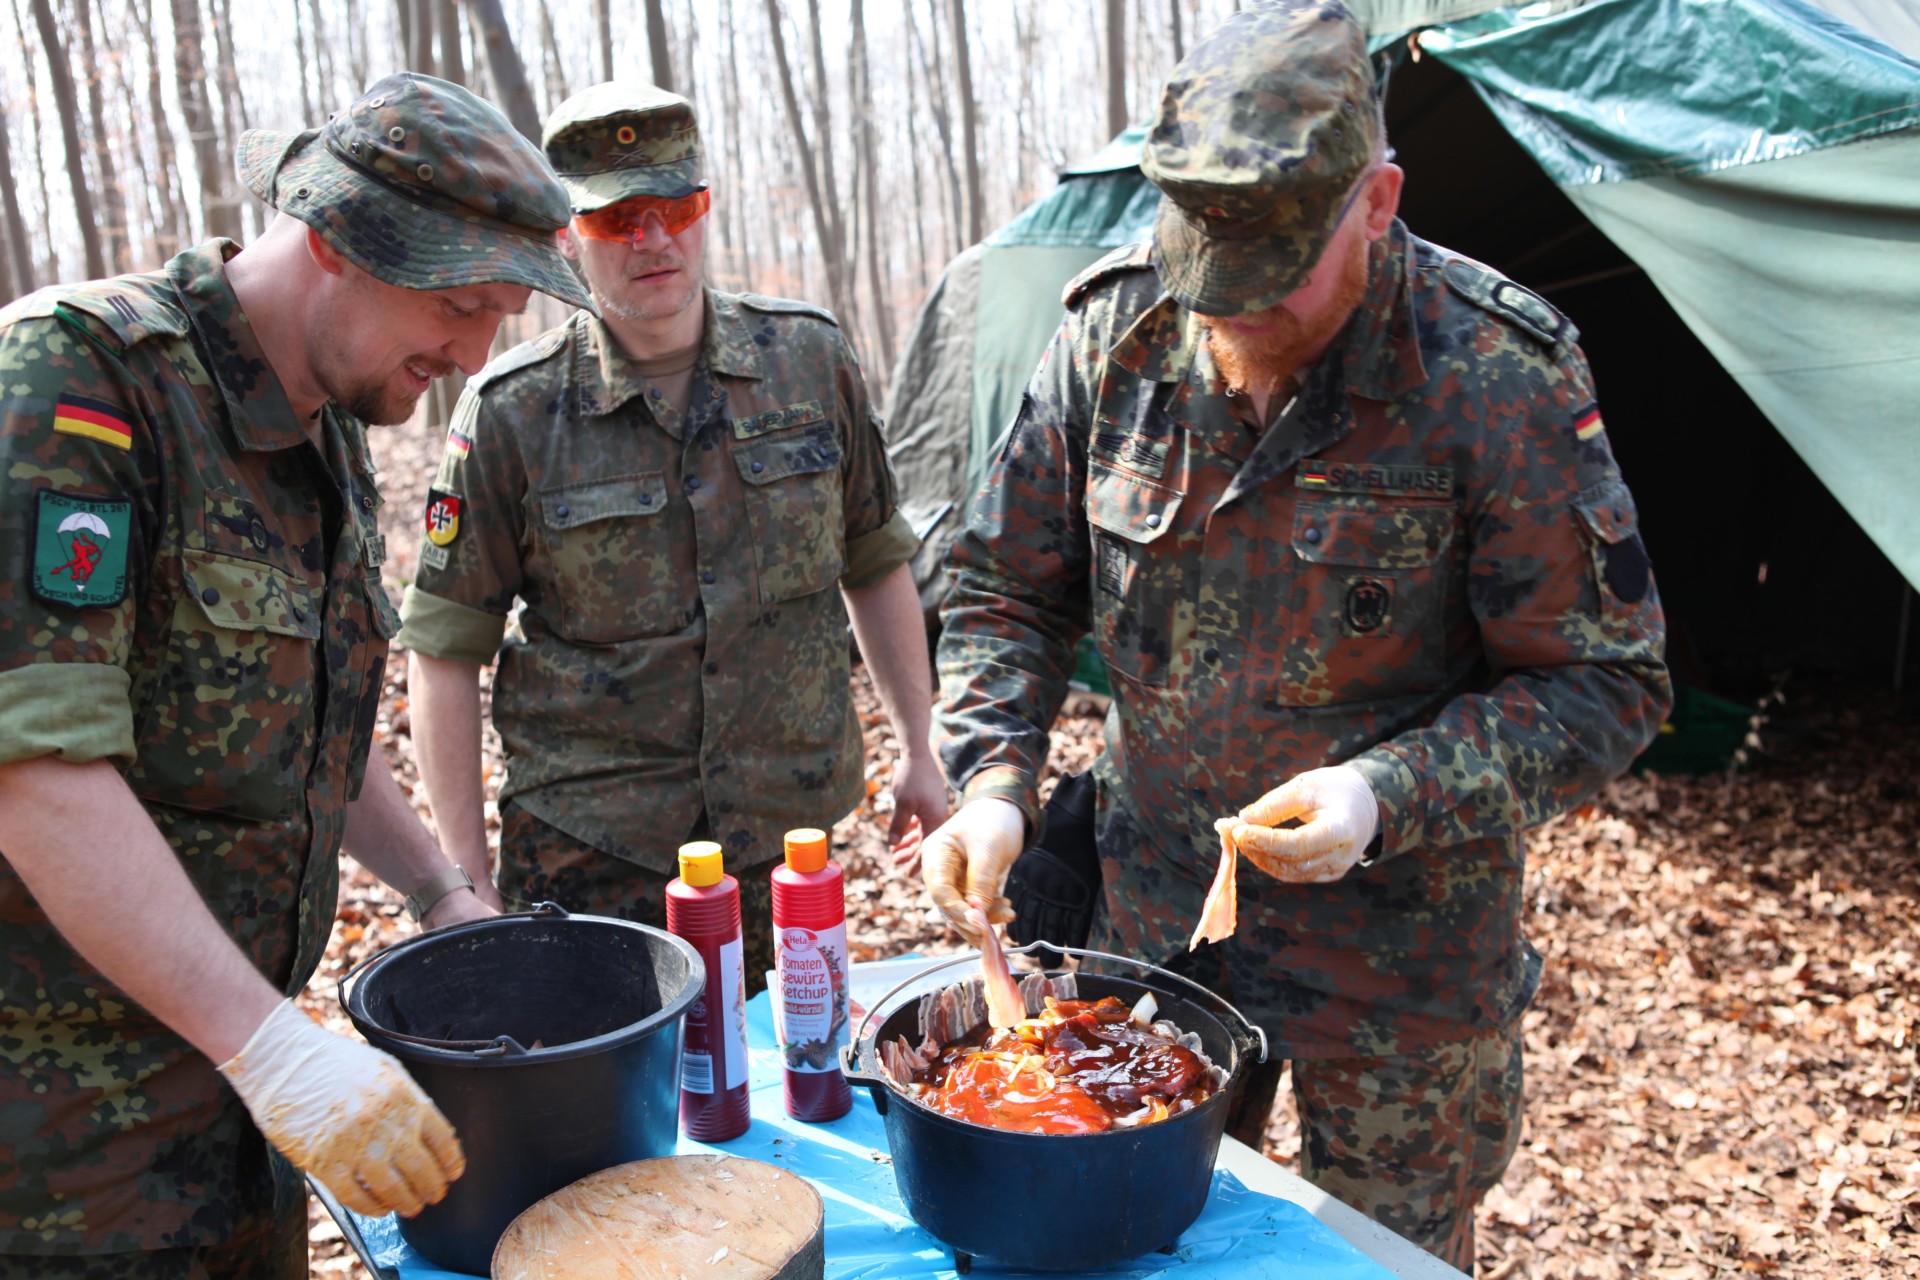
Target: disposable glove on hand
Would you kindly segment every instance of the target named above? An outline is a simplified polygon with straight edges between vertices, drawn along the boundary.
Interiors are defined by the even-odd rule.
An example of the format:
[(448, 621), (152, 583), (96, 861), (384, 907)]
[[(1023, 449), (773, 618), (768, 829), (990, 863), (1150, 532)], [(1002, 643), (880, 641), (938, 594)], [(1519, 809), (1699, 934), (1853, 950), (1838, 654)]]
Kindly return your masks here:
[(1004, 892), (1008, 873), (1023, 849), (1026, 835), (1024, 817), (1016, 804), (996, 796), (986, 796), (966, 804), (922, 843), (922, 875), (932, 902), (970, 943), (978, 948), (985, 942), (967, 916), (969, 902), (983, 908), (990, 923), (1001, 924), (1012, 921), (1014, 911)]
[(440, 1199), (465, 1170), (464, 1154), (450, 1124), (393, 1057), (322, 1029), (289, 1000), (280, 1003), (233, 1058), (219, 1066), (264, 1135), (290, 1162), (328, 1187), (345, 1206), (372, 1217), (397, 1212), (408, 1217)]
[[(1339, 766), (1308, 771), (1242, 809), (1232, 835), (1241, 853), (1268, 875), (1291, 883), (1324, 883), (1338, 880), (1363, 857), (1379, 827), (1378, 803), (1365, 776), (1350, 767)], [(1275, 829), (1279, 823), (1296, 818), (1304, 824), (1290, 829)]]

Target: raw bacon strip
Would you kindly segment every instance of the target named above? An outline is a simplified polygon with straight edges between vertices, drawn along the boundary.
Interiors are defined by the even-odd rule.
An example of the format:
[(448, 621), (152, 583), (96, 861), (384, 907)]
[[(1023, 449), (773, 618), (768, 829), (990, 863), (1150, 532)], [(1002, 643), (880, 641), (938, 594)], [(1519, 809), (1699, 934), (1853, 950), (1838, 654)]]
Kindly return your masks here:
[(1231, 833), (1237, 818), (1220, 818), (1215, 825), (1221, 839), (1221, 860), (1215, 879), (1207, 894), (1199, 921), (1189, 944), (1189, 951), (1195, 950), (1202, 942), (1218, 942), (1232, 936), (1237, 926), (1237, 873), (1238, 849)]
[(974, 904), (968, 907), (969, 922), (982, 934), (981, 964), (989, 1024), (997, 1029), (1011, 1027), (1026, 1017), (1025, 1002), (1014, 979), (999, 940), (983, 909)]

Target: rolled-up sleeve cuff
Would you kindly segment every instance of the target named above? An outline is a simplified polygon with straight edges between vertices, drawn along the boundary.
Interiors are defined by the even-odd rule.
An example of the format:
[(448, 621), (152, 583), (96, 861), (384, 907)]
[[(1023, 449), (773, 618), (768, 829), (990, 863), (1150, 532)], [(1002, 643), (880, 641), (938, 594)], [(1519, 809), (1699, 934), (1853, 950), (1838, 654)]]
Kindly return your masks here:
[(129, 675), (121, 667), (100, 663), (38, 663), (0, 673), (0, 765), (50, 755), (71, 763), (86, 763), (114, 756), (131, 761), (135, 754)]
[(505, 634), (506, 618), (439, 597), (410, 586), (405, 591), (401, 608), (402, 627), (395, 640), (405, 648), (428, 656), (487, 665), (493, 662)]
[(1371, 749), (1346, 763), (1365, 777), (1378, 803), (1380, 814), (1379, 830), (1381, 841), (1378, 857), (1386, 858), (1419, 845), (1425, 825), (1425, 817), (1421, 807), (1419, 777), (1404, 757), (1390, 747), (1385, 745)]
[(855, 590), (876, 584), (901, 565), (908, 563), (919, 548), (920, 540), (914, 533), (904, 513), (896, 509), (892, 517), (881, 527), (851, 540), (848, 545), (848, 569), (839, 577), (842, 588)]
[(1027, 826), (1027, 847), (1037, 844), (1043, 833), (1041, 808), (1038, 801), (1037, 787), (1031, 776), (1009, 766), (989, 765), (976, 772), (962, 788), (961, 804), (987, 797), (997, 797), (1013, 803), (1023, 813)]

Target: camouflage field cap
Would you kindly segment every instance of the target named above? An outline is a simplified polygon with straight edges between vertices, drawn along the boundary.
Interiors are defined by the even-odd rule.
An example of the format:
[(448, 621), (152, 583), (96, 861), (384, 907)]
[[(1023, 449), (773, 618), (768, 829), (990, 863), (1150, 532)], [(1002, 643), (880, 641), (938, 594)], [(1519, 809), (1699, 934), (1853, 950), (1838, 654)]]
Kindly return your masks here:
[(410, 71), (383, 78), (318, 130), (246, 132), (240, 140), (238, 169), (249, 188), (269, 205), (312, 226), (347, 259), (381, 281), (417, 290), (496, 282), (524, 285), (579, 307), (591, 308), (591, 299), (556, 246), (554, 233), (571, 219), (565, 193), (539, 151), (493, 106), (460, 86)]
[(542, 135), (546, 155), (571, 197), (573, 213), (588, 213), (633, 196), (685, 197), (703, 188), (700, 138), (693, 105), (686, 99), (648, 83), (614, 81), (594, 86), (561, 102), (548, 119)]
[(1167, 82), (1160, 113), (1143, 147), (1142, 170), (1165, 194), (1154, 233), (1154, 260), (1164, 288), (1180, 303), (1204, 315), (1246, 314), (1274, 306), (1303, 282), (1319, 258), (1371, 158), (1378, 109), (1364, 29), (1336, 0), (1275, 0), (1236, 14), (1195, 47)]

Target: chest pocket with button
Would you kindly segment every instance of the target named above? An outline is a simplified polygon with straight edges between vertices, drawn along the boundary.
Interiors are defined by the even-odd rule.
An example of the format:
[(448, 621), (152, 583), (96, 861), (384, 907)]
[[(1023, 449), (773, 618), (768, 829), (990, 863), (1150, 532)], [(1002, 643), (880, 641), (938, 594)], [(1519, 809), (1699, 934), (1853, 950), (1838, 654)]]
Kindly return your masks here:
[(325, 677), (318, 660), (322, 600), (317, 588), (291, 570), (219, 553), (191, 549), (181, 552), (181, 588), (154, 691), (134, 701), (147, 707), (136, 731), (137, 760), (127, 779), (137, 795), (177, 808), (233, 814), (256, 822), (282, 816), (301, 803), (317, 734), (315, 681)]
[(610, 643), (678, 631), (689, 621), (691, 584), (675, 571), (669, 520), (663, 518), (668, 501), (664, 474), (648, 472), (546, 489), (538, 494), (537, 523), (548, 571), (540, 575), (538, 606), (556, 633), (580, 643)]
[(1298, 503), (1290, 541), (1299, 568), (1285, 607), (1286, 646), (1277, 700), (1295, 706), (1328, 705), (1437, 688), (1443, 680), (1447, 577), (1455, 514), (1452, 505), (1391, 503), (1367, 498)]
[(733, 444), (733, 456), (743, 487), (759, 582), (759, 601), (764, 606), (809, 595), (834, 585), (847, 566), (841, 447), (831, 423), (822, 422)]
[(1171, 663), (1176, 604), (1184, 593), (1170, 543), (1164, 540), (1182, 500), (1183, 492), (1096, 461), (1090, 464), (1085, 503), (1090, 524), (1090, 568), (1095, 642), (1109, 670), (1150, 687), (1166, 685)]

